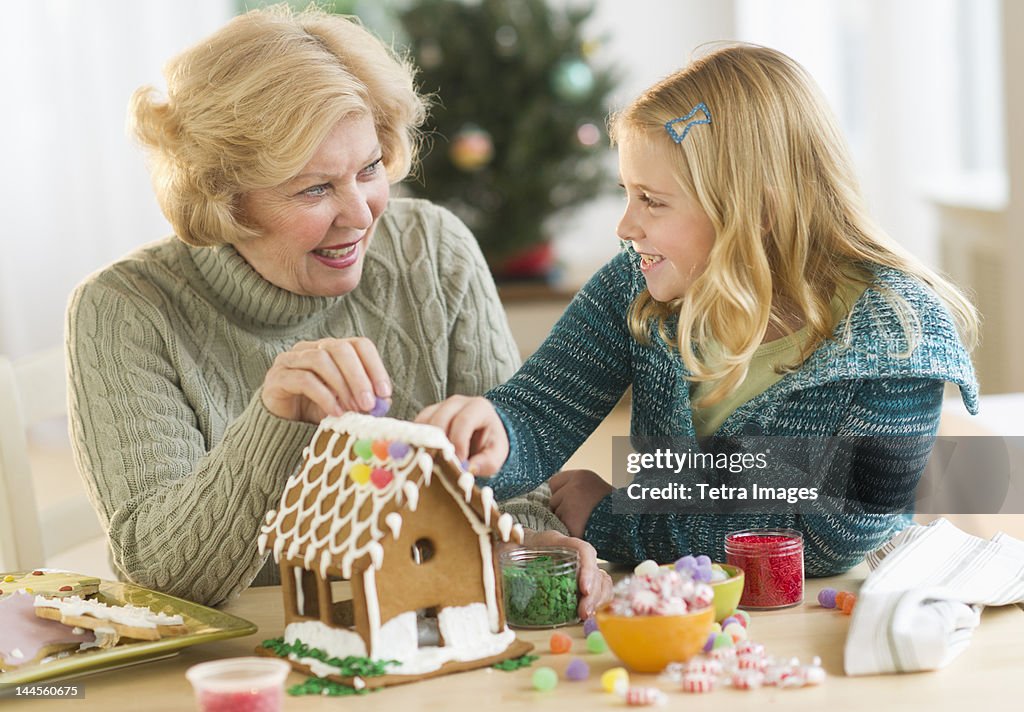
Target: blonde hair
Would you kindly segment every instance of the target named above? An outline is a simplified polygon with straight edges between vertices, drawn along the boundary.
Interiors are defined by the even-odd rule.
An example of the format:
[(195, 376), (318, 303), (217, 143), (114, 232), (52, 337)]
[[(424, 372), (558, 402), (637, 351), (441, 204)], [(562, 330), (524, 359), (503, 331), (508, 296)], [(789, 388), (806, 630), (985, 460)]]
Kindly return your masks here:
[[(808, 338), (800, 358), (801, 364), (837, 327), (829, 304), (837, 290), (856, 285), (870, 286), (872, 266), (892, 267), (926, 282), (950, 309), (962, 339), (971, 349), (977, 341), (977, 312), (968, 300), (954, 287), (886, 235), (868, 215), (844, 139), (831, 112), (812, 79), (800, 65), (780, 52), (753, 45), (729, 45), (714, 50), (653, 86), (609, 121), (612, 142), (643, 140), (668, 157), (680, 187), (699, 202), (714, 227), (716, 237), (705, 270), (682, 298), (660, 304), (645, 289), (630, 306), (629, 327), (635, 338), (648, 344), (654, 322), (662, 339), (678, 350), (694, 381), (713, 383), (698, 405), (715, 404), (740, 386), (769, 325), (790, 334), (787, 317), (798, 316), (807, 327)], [(670, 139), (664, 124), (685, 115), (701, 101), (709, 108), (713, 123), (695, 126), (678, 146)], [(903, 324), (909, 356), (921, 338), (914, 312), (898, 294), (885, 294)], [(713, 357), (698, 345), (716, 343)], [(679, 316), (674, 334), (669, 328), (671, 318)]]
[(427, 100), (416, 92), (412, 64), (392, 52), (353, 18), (329, 15), (312, 8), (296, 14), (285, 4), (239, 15), (209, 37), (172, 59), (164, 69), (168, 87), (166, 100), (161, 100), (153, 87), (143, 86), (131, 95), (129, 128), (149, 152), (154, 185), (161, 208), (180, 239), (196, 247), (233, 243), (258, 235), (240, 212), (239, 200), (247, 191), (279, 185), (299, 172), (338, 121), (350, 116), (371, 115), (383, 150), (383, 164), (390, 182), (397, 182), (409, 174), (419, 148), (419, 128), (426, 118)]

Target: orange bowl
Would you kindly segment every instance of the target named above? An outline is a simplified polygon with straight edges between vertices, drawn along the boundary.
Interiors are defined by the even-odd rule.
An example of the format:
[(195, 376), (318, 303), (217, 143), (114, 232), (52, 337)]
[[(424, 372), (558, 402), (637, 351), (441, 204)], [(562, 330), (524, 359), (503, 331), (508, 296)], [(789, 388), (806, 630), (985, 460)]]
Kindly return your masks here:
[(613, 614), (607, 607), (596, 613), (598, 627), (609, 647), (616, 656), (632, 670), (643, 673), (656, 673), (662, 671), (670, 662), (684, 662), (700, 651), (705, 644), (714, 619), (715, 609), (713, 605), (686, 614), (663, 616), (621, 616)]

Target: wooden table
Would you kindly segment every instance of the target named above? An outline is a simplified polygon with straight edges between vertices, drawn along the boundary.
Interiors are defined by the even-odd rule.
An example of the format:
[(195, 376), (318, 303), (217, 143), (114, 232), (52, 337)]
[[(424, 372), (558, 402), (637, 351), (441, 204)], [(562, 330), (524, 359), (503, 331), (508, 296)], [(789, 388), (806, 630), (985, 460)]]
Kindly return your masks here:
[[(670, 709), (685, 703), (688, 710), (755, 710), (771, 704), (787, 710), (868, 710), (915, 709), (968, 711), (984, 708), (1009, 709), (1018, 704), (1024, 689), (1024, 611), (1015, 605), (988, 609), (969, 649), (946, 669), (925, 673), (849, 678), (842, 675), (843, 646), (850, 618), (834, 610), (823, 609), (816, 604), (816, 593), (825, 586), (856, 591), (867, 572), (862, 565), (846, 576), (808, 581), (805, 605), (776, 612), (755, 612), (751, 622), (752, 638), (766, 645), (768, 653), (777, 657), (798, 656), (803, 662), (818, 654), (829, 677), (822, 687), (795, 689), (764, 688), (748, 692), (724, 689), (708, 694), (688, 694), (658, 683), (655, 676), (632, 676), (636, 684), (661, 686), (668, 693)], [(602, 672), (620, 664), (611, 654), (586, 654), (580, 627), (565, 629), (574, 639), (573, 653), (590, 663), (591, 679), (577, 683), (561, 680), (554, 691), (537, 692), (530, 685), (532, 668), (511, 672), (483, 669), (395, 687), (356, 698), (286, 697), (285, 710), (330, 710), (475, 711), (496, 708), (514, 710), (623, 709), (623, 700), (602, 691), (598, 680)], [(213, 659), (249, 655), (261, 640), (281, 635), (283, 628), (279, 587), (249, 589), (225, 609), (258, 624), (259, 632), (247, 637), (195, 646), (170, 659), (89, 675), (76, 681), (85, 687), (85, 699), (53, 701), (1, 699), (0, 706), (6, 712), (74, 709), (118, 711), (145, 710), (180, 712), (195, 709), (192, 692), (183, 672), (191, 665)], [(550, 665), (561, 674), (572, 656), (548, 654), (550, 632), (520, 631), (520, 637), (534, 643), (541, 659), (533, 665)], [(305, 678), (293, 672), (287, 684), (299, 683)]]

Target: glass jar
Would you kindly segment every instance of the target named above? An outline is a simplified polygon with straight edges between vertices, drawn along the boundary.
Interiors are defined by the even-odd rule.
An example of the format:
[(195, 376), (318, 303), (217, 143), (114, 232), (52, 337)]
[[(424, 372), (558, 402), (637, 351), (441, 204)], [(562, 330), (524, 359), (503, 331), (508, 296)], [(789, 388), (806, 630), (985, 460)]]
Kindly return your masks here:
[(499, 559), (502, 574), (503, 598), (506, 618), (509, 625), (524, 628), (548, 628), (578, 623), (578, 595), (577, 581), (579, 562), (578, 551), (562, 547), (534, 547), (513, 549), (501, 553)]
[(792, 529), (781, 528), (777, 529), (751, 529), (732, 532), (726, 536), (725, 547), (728, 564), (740, 567), (745, 573), (744, 588), (738, 607), (746, 609), (763, 610), (791, 607), (803, 603), (804, 589), (803, 541), (801, 533)]

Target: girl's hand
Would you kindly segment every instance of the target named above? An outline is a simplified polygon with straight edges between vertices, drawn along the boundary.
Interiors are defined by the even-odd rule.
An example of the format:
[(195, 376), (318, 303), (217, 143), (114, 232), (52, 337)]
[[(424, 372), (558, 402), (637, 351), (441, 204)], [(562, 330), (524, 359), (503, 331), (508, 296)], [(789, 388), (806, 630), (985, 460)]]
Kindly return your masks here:
[(582, 537), (591, 514), (598, 503), (615, 489), (597, 473), (589, 470), (563, 470), (550, 478), (549, 483), (552, 494), (550, 501), (550, 507), (574, 537)]
[(478, 476), (491, 476), (501, 469), (509, 454), (509, 440), (503, 424), (492, 404), (483, 397), (469, 397), (456, 395), (422, 410), (416, 417), (415, 422), (434, 425), (441, 428), (455, 447), (456, 455), (462, 460), (468, 461), (468, 470)]
[(555, 530), (537, 532), (527, 529), (524, 535), (524, 546), (558, 546), (576, 550), (579, 555), (578, 586), (580, 594), (578, 612), (581, 618), (585, 619), (593, 614), (600, 607), (611, 600), (613, 587), (612, 580), (608, 573), (598, 567), (596, 551), (592, 545), (578, 538), (568, 537)]
[(347, 411), (368, 412), (374, 408), (377, 397), (389, 399), (393, 393), (390, 378), (373, 342), (363, 337), (340, 339), (325, 339), (299, 342), (289, 350), (278, 355), (265, 377), (261, 393), (262, 402), (269, 412), (283, 419), (317, 424), (326, 415), (340, 415)]

